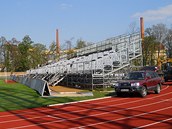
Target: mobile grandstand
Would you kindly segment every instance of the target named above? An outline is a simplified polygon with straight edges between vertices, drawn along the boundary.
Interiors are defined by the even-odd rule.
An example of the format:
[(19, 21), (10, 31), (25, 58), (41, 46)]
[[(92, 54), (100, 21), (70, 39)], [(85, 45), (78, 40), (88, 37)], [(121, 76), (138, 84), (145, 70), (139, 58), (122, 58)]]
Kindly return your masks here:
[(26, 75), (28, 78), (39, 79), (46, 81), (50, 86), (62, 85), (68, 87), (77, 87), (77, 88), (93, 90), (98, 87), (104, 88), (111, 85), (113, 81), (121, 78), (127, 72), (134, 68), (142, 65), (142, 50), (141, 37), (140, 32), (124, 35), (113, 37), (86, 47), (77, 50), (76, 57), (70, 59), (64, 58), (68, 56), (61, 57), (59, 61), (54, 63), (39, 67), (40, 68), (32, 69), (28, 70)]

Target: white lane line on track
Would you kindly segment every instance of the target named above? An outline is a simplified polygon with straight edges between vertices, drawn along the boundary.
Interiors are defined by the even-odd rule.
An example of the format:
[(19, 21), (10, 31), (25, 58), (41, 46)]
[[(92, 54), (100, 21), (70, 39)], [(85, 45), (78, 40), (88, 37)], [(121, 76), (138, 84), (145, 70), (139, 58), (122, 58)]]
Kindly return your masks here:
[[(32, 112), (16, 113), (18, 114), (13, 113), (15, 114), (5, 115), (1, 115), (0, 118), (4, 117), (15, 116), (19, 116), (19, 117), (25, 114), (32, 114), (33, 113), (34, 115), (35, 111), (30, 111)], [(162, 94), (164, 95), (161, 95), (149, 98), (147, 99), (152, 99), (162, 96), (166, 95), (167, 94)], [(77, 103), (81, 102), (92, 101), (92, 99), (90, 100), (86, 100), (74, 102), (73, 103)], [(42, 110), (45, 112), (52, 111), (56, 109), (48, 109), (46, 110)], [(166, 86), (166, 87), (161, 90), (161, 91), (165, 90), (169, 88), (169, 85)], [(58, 104), (61, 105), (69, 105), (70, 106), (70, 104), (73, 104), (71, 103), (69, 104), (70, 103), (66, 103), (64, 104)], [(106, 100), (105, 102), (95, 103), (94, 104), (108, 103), (107, 102)], [(119, 100), (120, 99), (116, 100), (112, 100), (111, 102), (120, 101), (121, 99)], [(122, 101), (124, 99), (130, 99), (128, 98), (122, 98)], [(112, 98), (110, 97), (104, 97), (107, 98)], [(104, 98), (100, 98), (97, 100), (102, 99)], [(68, 107), (68, 108), (72, 108), (72, 107)], [(98, 108), (94, 108), (92, 109), (96, 109)], [(54, 105), (57, 106), (59, 105)], [(172, 93), (171, 91), (170, 93)], [(94, 98), (93, 100), (95, 100)], [(146, 100), (145, 98), (144, 100)], [(125, 104), (127, 104), (126, 102)], [(82, 109), (81, 111), (83, 111)], [(42, 111), (41, 113), (43, 113)]]
[(65, 119), (57, 117), (51, 115), (47, 115), (47, 117), (53, 118), (59, 120), (65, 120)]
[[(40, 123), (31, 125), (21, 126), (17, 127), (13, 127), (13, 129), (17, 129), (22, 128), (36, 126), (41, 125), (50, 124), (58, 122), (61, 122), (74, 120), (86, 118), (93, 117), (101, 115), (110, 114), (108, 113), (113, 113), (121, 111), (131, 110), (132, 109), (141, 108), (147, 106), (149, 106), (161, 103), (167, 101), (165, 100), (161, 101), (160, 101), (153, 103), (147, 104), (139, 106), (137, 106), (129, 108), (122, 109), (108, 112), (105, 112), (101, 113), (88, 116), (78, 117), (77, 118), (65, 119), (57, 120), (49, 122)], [(129, 118), (127, 117), (122, 117), (124, 118), (120, 118), (120, 119)], [(56, 117), (56, 119), (60, 118), (58, 117)]]
[(111, 122), (115, 122), (118, 121), (132, 118), (145, 115), (157, 112), (165, 110), (172, 108), (172, 106), (164, 108), (163, 108), (149, 112), (139, 114), (135, 115), (122, 118), (111, 120), (106, 121), (102, 122), (98, 122), (98, 123), (91, 124), (84, 126), (83, 126), (72, 128), (69, 129), (79, 129), (77, 128), (83, 129), (84, 127), (88, 127), (98, 125), (107, 123)]
[(104, 99), (109, 98), (111, 98), (111, 96), (109, 96), (107, 97), (97, 98), (86, 100), (77, 101), (73, 102), (62, 103), (58, 104), (52, 104), (47, 106), (50, 107), (63, 105), (70, 104), (74, 104), (80, 102), (86, 102), (91, 101)]
[(158, 124), (163, 123), (167, 121), (168, 121), (172, 120), (172, 118), (167, 119), (156, 122), (153, 122), (153, 123), (141, 126), (140, 126), (132, 129), (139, 129), (147, 127)]
[[(129, 102), (131, 101), (127, 102), (118, 104), (111, 105), (109, 106), (105, 106), (96, 108), (92, 108), (92, 110), (99, 109), (105, 109), (109, 107), (117, 106), (129, 104), (142, 101), (146, 99), (146, 100), (151, 99), (157, 98), (158, 96), (153, 97), (149, 98), (148, 98), (136, 100), (137, 101), (133, 101)], [(26, 119), (27, 120), (29, 120), (37, 118), (42, 118), (43, 116), (47, 116), (45, 115), (42, 116), (34, 117), (22, 119), (18, 119), (5, 121), (1, 122), (0, 123), (6, 123), (18, 121), (22, 121)], [(56, 113), (52, 115), (59, 114), (57, 115), (68, 114), (77, 113), (85, 111), (89, 111), (91, 109), (85, 109), (81, 110), (73, 111), (69, 113)], [(167, 95), (172, 93), (172, 92), (171, 92), (161, 95), (160, 94), (159, 97)], [(162, 100), (163, 102), (168, 100), (168, 101), (171, 99), (164, 99)], [(142, 107), (143, 105), (139, 106), (136, 107)], [(64, 120), (61, 118), (60, 118), (60, 119)], [(162, 101), (157, 101), (160, 102)], [(153, 104), (152, 102), (151, 104)], [(22, 115), (21, 117), (23, 117)]]
[[(0, 124), (13, 122), (24, 121), (29, 120), (27, 121), (34, 119), (39, 119), (46, 116), (46, 115), (44, 116), (43, 116), (39, 117), (41, 116), (29, 118), (22, 118), (22, 117), (18, 119), (11, 120), (5, 121), (1, 121)], [(49, 115), (47, 115), (47, 116), (48, 116)]]

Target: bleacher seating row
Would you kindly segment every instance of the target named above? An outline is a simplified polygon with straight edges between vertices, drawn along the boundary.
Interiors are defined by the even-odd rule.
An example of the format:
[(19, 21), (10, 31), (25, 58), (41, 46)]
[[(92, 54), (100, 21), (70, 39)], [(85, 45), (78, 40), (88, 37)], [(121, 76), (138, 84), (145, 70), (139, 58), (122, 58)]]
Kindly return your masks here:
[(69, 59), (64, 59), (59, 61), (55, 63), (40, 67), (36, 69), (32, 69), (27, 71), (27, 75), (28, 75), (33, 78), (38, 78), (43, 79), (49, 82), (49, 84), (54, 85), (59, 83), (67, 85), (74, 85), (72, 86), (79, 85), (84, 85), (88, 84), (89, 86), (93, 87), (94, 83), (95, 85), (99, 84), (104, 85), (104, 81), (103, 83), (102, 80), (108, 73), (112, 74), (112, 73), (122, 69), (126, 66), (129, 66), (131, 61), (141, 56), (142, 54), (141, 42), (140, 33), (135, 33), (128, 35), (124, 35), (108, 39), (93, 45), (82, 48), (77, 52), (77, 57)]

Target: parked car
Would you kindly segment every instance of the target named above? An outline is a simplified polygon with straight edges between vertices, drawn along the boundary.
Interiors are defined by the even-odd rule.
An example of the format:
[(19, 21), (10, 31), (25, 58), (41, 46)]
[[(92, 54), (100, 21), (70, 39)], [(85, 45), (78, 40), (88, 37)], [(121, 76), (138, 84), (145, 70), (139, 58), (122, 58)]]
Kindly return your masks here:
[(116, 92), (117, 96), (119, 96), (126, 93), (135, 93), (133, 92), (139, 93), (141, 97), (145, 97), (147, 95), (148, 91), (153, 91), (157, 94), (159, 94), (161, 90), (161, 84), (162, 80), (156, 72), (152, 71), (133, 71), (135, 72), (130, 72), (121, 80), (120, 80), (113, 84)]

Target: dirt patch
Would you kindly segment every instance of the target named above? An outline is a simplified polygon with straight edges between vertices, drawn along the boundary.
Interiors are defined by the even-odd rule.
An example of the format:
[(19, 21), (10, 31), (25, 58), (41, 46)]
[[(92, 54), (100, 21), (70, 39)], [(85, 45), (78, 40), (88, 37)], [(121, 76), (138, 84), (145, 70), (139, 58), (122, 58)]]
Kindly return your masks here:
[(7, 83), (17, 83), (15, 81), (11, 80), (9, 80), (5, 79), (4, 82)]
[(61, 92), (82, 92), (84, 90), (73, 88), (61, 86), (49, 86), (49, 87), (52, 91)]
[(51, 97), (82, 97), (89, 96), (93, 96), (93, 93), (88, 91), (75, 88), (73, 88), (62, 86), (49, 86), (49, 87), (51, 91)]

